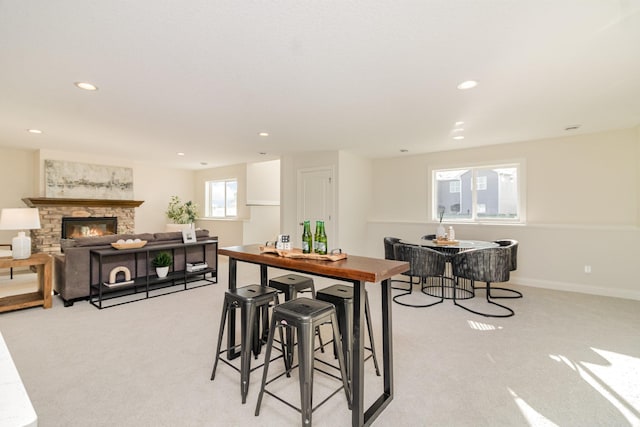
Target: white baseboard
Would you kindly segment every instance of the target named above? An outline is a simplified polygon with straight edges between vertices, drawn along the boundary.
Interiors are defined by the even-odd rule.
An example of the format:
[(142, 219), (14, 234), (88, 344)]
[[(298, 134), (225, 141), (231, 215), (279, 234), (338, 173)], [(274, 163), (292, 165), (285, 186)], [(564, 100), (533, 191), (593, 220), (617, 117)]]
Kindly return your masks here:
[(625, 298), (625, 299), (640, 300), (640, 290), (632, 290), (616, 289), (564, 282), (550, 281), (520, 277), (513, 277), (510, 282), (517, 285), (527, 286), (555, 290), (573, 292), (610, 297)]

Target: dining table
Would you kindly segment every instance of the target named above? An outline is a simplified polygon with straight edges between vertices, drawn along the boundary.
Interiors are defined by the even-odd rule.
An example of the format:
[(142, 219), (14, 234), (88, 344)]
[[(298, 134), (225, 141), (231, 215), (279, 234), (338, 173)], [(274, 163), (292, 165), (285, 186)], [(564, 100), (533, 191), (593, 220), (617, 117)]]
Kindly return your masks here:
[(435, 283), (428, 283), (423, 286), (423, 292), (431, 296), (448, 299), (469, 299), (475, 296), (473, 281), (454, 277), (451, 266), (451, 259), (457, 252), (491, 248), (500, 246), (499, 244), (491, 241), (471, 240), (439, 241), (435, 239), (416, 238), (414, 239), (401, 239), (399, 243), (426, 247), (444, 253), (447, 257), (447, 262), (445, 272), (442, 278), (446, 282), (443, 287)]
[[(282, 269), (352, 283), (354, 291), (353, 352), (351, 371), (352, 375), (352, 426), (368, 426), (380, 415), (393, 399), (394, 395), (393, 382), (393, 356), (392, 333), (391, 292), (390, 277), (409, 271), (409, 262), (350, 255), (337, 261), (283, 257), (273, 253), (264, 253), (259, 244), (226, 247), (219, 249), (219, 254), (229, 256), (229, 289), (237, 289), (237, 262), (243, 262), (259, 265), (261, 286), (268, 286), (268, 267)], [(365, 285), (380, 283), (381, 299), (382, 333), (383, 386), (380, 394), (368, 408), (364, 407), (365, 382), (364, 373), (364, 337)], [(228, 349), (235, 347), (235, 314), (229, 313)], [(228, 353), (227, 358), (235, 357), (233, 353)]]

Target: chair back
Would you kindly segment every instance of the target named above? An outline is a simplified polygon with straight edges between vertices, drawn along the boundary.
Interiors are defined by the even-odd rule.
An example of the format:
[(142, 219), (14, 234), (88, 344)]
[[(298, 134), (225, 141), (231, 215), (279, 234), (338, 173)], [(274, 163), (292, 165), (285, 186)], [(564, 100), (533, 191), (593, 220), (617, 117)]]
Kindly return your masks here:
[(402, 274), (418, 277), (435, 277), (444, 275), (446, 260), (446, 256), (440, 252), (424, 247), (399, 243), (394, 244), (395, 260), (409, 262), (410, 266), (410, 270)]
[(511, 271), (515, 271), (517, 268), (517, 261), (518, 241), (511, 239), (501, 239), (493, 241), (498, 244), (502, 247), (506, 247), (510, 249), (511, 257)]
[(452, 271), (454, 276), (481, 282), (505, 282), (509, 280), (511, 268), (511, 248), (499, 246), (494, 248), (479, 249), (460, 252), (452, 258)]
[(384, 240), (385, 259), (391, 260), (395, 260), (394, 247), (394, 245), (400, 242), (400, 238), (390, 237), (385, 237)]

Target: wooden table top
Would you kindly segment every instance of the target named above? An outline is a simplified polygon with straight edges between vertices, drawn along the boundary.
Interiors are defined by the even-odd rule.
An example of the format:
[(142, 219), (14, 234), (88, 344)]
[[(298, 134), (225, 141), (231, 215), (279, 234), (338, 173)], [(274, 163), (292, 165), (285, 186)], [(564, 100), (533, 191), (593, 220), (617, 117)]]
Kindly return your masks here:
[(14, 259), (11, 257), (0, 257), (0, 268), (19, 267), (37, 265), (45, 265), (52, 262), (52, 258), (49, 254), (45, 253), (33, 253), (29, 258), (25, 259)]
[(346, 259), (334, 261), (288, 258), (282, 257), (272, 253), (262, 253), (258, 244), (228, 247), (219, 249), (219, 254), (228, 256), (234, 259), (247, 262), (300, 271), (325, 276), (376, 283), (409, 270), (409, 262), (397, 261), (376, 258), (348, 255)]

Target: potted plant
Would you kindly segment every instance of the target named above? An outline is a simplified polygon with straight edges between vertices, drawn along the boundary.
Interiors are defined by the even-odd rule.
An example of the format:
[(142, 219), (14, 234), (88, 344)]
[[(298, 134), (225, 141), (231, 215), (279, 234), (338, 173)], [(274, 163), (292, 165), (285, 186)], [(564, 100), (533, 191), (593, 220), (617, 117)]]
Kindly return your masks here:
[(159, 252), (152, 260), (152, 264), (156, 269), (156, 273), (159, 278), (163, 278), (167, 276), (169, 269), (173, 262), (173, 259), (171, 254), (167, 252)]
[(167, 224), (167, 231), (180, 231), (186, 228), (193, 228), (193, 224), (197, 216), (197, 205), (191, 201), (182, 202), (178, 196), (171, 196), (171, 198), (167, 209), (166, 214), (172, 224)]

